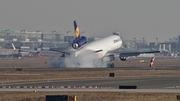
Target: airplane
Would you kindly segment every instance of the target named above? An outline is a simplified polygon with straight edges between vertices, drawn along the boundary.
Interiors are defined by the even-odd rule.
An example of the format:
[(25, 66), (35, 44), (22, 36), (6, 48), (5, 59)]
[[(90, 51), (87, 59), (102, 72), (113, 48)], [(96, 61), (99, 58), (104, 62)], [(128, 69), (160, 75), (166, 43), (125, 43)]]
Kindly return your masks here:
[[(76, 67), (92, 67), (101, 67), (103, 66), (113, 68), (114, 66), (115, 65), (111, 62), (116, 59), (115, 58), (116, 55), (119, 55), (119, 59), (123, 61), (125, 61), (131, 56), (135, 56), (139, 55), (143, 53), (158, 53), (161, 51), (155, 51), (137, 52), (124, 52), (122, 53), (117, 51), (122, 47), (123, 42), (120, 36), (121, 35), (111, 35), (106, 37), (99, 40), (88, 43), (88, 41), (86, 37), (80, 35), (80, 31), (77, 25), (76, 20), (74, 20), (74, 26), (75, 38), (72, 43), (72, 51), (66, 50), (49, 49), (52, 51), (55, 51), (63, 53), (64, 54), (60, 57), (64, 58), (64, 64), (66, 64), (62, 66), (72, 66), (68, 64), (70, 64), (74, 65)], [(66, 59), (67, 58), (69, 59)]]
[(26, 55), (30, 56), (28, 55), (32, 56), (41, 57), (45, 56), (50, 57), (55, 57), (59, 56), (59, 54), (58, 56), (59, 52), (54, 52), (50, 51), (47, 49), (45, 48), (47, 47), (43, 48), (43, 43), (42, 43), (36, 48), (34, 49), (36, 50), (32, 50), (20, 49), (22, 48), (19, 49), (18, 50), (12, 42), (12, 47), (15, 52), (16, 50), (19, 54), (23, 54), (25, 56)]
[(12, 42), (12, 46), (14, 51), (18, 51), (20, 55), (23, 51), (25, 55), (26, 54), (30, 54), (28, 53), (38, 54), (40, 52), (37, 50), (28, 50), (20, 49), (16, 49), (16, 48)]
[(0, 58), (17, 58), (21, 57), (21, 54), (14, 52), (13, 49), (9, 49), (1, 48), (0, 51)]

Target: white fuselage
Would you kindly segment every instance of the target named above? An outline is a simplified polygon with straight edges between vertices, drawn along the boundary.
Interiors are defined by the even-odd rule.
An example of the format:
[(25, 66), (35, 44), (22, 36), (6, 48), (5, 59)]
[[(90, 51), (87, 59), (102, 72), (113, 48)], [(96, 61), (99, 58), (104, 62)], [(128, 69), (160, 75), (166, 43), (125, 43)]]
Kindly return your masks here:
[[(101, 39), (97, 41), (92, 42), (85, 45), (81, 48), (75, 52), (75, 57), (78, 57), (80, 55), (85, 54), (89, 55), (87, 54), (92, 55), (89, 53), (93, 52), (93, 53), (95, 52), (95, 56), (98, 58), (101, 58), (105, 56), (107, 52), (115, 51), (115, 50), (119, 49), (122, 45), (122, 40), (120, 36), (116, 35), (112, 35)], [(97, 51), (98, 51), (100, 52), (96, 52)], [(102, 50), (100, 51), (98, 50)]]

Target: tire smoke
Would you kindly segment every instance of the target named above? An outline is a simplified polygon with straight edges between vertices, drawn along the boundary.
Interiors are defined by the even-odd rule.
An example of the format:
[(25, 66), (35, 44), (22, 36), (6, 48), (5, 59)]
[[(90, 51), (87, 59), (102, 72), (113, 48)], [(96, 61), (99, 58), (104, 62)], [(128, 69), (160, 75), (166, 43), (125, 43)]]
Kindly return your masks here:
[(66, 57), (60, 57), (55, 60), (54, 59), (51, 63), (51, 67), (56, 68), (105, 68), (107, 63), (102, 62), (101, 59), (98, 58), (99, 53), (98, 56), (94, 51), (88, 50), (84, 51), (79, 51), (69, 54), (71, 55), (66, 55)]

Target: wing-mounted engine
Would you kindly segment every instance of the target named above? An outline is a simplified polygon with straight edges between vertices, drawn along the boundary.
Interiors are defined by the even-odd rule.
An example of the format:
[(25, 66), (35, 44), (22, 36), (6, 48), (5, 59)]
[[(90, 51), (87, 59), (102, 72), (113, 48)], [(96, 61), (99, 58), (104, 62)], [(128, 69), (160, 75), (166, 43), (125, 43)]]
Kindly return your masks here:
[(121, 61), (125, 61), (130, 57), (128, 57), (124, 55), (121, 55), (120, 53), (119, 58)]
[(128, 58), (129, 57), (119, 57), (121, 61), (126, 61)]
[(87, 43), (87, 38), (85, 36), (81, 36), (81, 37), (74, 40), (72, 44), (72, 48), (75, 49), (77, 49)]

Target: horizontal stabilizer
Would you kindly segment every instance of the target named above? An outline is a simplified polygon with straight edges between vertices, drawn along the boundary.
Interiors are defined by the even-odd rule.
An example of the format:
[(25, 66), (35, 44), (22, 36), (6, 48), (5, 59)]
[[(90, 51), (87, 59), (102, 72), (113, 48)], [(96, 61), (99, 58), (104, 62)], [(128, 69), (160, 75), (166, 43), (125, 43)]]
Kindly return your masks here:
[(52, 51), (64, 53), (70, 55), (72, 53), (68, 52), (65, 51), (61, 50), (60, 50), (56, 48), (51, 48), (50, 51)]

